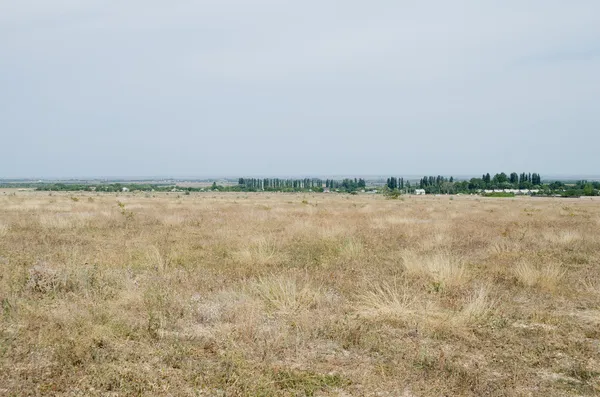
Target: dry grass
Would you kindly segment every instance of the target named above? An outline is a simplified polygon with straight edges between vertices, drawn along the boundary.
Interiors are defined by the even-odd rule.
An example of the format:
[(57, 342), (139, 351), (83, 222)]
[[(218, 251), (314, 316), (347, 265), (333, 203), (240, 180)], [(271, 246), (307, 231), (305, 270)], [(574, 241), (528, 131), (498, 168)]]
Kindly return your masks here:
[(8, 232), (8, 225), (7, 225), (0, 223), (0, 237), (5, 237)]
[(348, 260), (355, 260), (360, 258), (363, 252), (363, 246), (360, 242), (355, 239), (350, 238), (350, 239), (345, 240), (343, 244), (340, 249), (340, 254), (341, 252), (342, 257)]
[(388, 317), (407, 318), (414, 317), (416, 313), (416, 303), (414, 297), (410, 296), (408, 291), (404, 288), (399, 289), (397, 285), (391, 285), (385, 281), (380, 285), (374, 285), (369, 287), (364, 291), (360, 293), (357, 300), (359, 304), (358, 308), (364, 315), (377, 317), (381, 316)]
[(436, 284), (441, 288), (447, 287), (451, 288), (465, 284), (468, 280), (464, 265), (461, 260), (454, 257), (448, 252), (441, 253), (435, 252), (422, 255), (418, 255), (413, 252), (409, 251), (402, 254), (404, 268), (408, 273), (418, 275), (423, 275), (430, 278)]
[(524, 285), (529, 287), (538, 286), (550, 290), (554, 290), (560, 281), (565, 276), (565, 271), (560, 264), (555, 264), (557, 263), (536, 266), (528, 262), (521, 262), (515, 269), (515, 274), (520, 282)]
[(567, 395), (596, 395), (600, 393), (600, 233), (600, 200), (518, 198), (509, 200), (466, 197), (412, 197), (394, 201), (370, 195), (222, 194), (53, 194), (30, 192), (0, 194), (0, 395), (105, 396), (149, 395), (310, 396)]
[(259, 278), (254, 285), (254, 291), (265, 303), (267, 307), (275, 310), (278, 312), (292, 314), (304, 310), (316, 309), (322, 301), (322, 292), (319, 288), (306, 283), (302, 284), (292, 278), (280, 276), (270, 276), (266, 278)]
[(467, 302), (460, 312), (460, 316), (465, 322), (470, 323), (487, 319), (491, 314), (496, 302), (491, 299), (488, 288), (482, 286), (475, 290), (468, 299)]

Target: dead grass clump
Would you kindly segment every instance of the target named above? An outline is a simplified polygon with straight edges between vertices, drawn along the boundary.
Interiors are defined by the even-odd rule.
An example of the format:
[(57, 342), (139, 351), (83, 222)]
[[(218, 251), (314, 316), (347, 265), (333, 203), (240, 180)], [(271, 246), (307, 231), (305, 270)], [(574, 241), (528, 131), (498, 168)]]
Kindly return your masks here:
[(259, 278), (254, 284), (252, 290), (271, 310), (282, 313), (293, 313), (298, 311), (315, 309), (324, 303), (324, 295), (322, 289), (318, 286), (313, 285), (307, 282), (302, 282), (293, 277), (277, 276), (269, 276), (271, 277)]
[(558, 284), (558, 283), (564, 276), (566, 272), (559, 263), (555, 263), (544, 265), (535, 265), (529, 262), (524, 261), (515, 266), (514, 273), (520, 283), (528, 287), (532, 287), (536, 286), (548, 290), (554, 290)]
[(466, 303), (460, 311), (458, 317), (463, 322), (468, 324), (484, 320), (491, 314), (496, 303), (493, 299), (490, 298), (489, 287), (482, 286), (471, 293)]
[(383, 317), (406, 318), (415, 315), (415, 309), (416, 297), (411, 295), (406, 289), (385, 282), (383, 283), (369, 286), (369, 289), (359, 294), (358, 299), (358, 308), (361, 313), (369, 317)]
[(572, 230), (562, 230), (558, 232), (547, 232), (543, 234), (545, 240), (553, 244), (566, 245), (570, 245), (576, 242), (581, 240), (581, 236), (579, 232)]
[(29, 275), (26, 286), (29, 289), (34, 292), (45, 293), (60, 291), (61, 290), (68, 291), (73, 289), (73, 285), (69, 281), (67, 276), (65, 273), (51, 267), (47, 264), (43, 262), (39, 262), (29, 270)]
[(340, 253), (343, 259), (348, 260), (355, 260), (359, 259), (362, 255), (364, 250), (363, 246), (361, 242), (354, 238), (349, 238), (345, 240), (340, 248)]
[(120, 289), (120, 282), (117, 274), (110, 274), (101, 271), (97, 265), (87, 265), (79, 267), (53, 266), (43, 261), (38, 263), (29, 269), (28, 276), (25, 285), (26, 290), (37, 294), (54, 296), (68, 294), (75, 294), (86, 298), (105, 299), (114, 296)]
[(150, 265), (156, 269), (160, 270), (164, 270), (168, 269), (171, 265), (173, 261), (173, 253), (163, 245), (161, 246), (151, 245), (146, 252), (147, 260)]
[(286, 255), (281, 250), (277, 241), (271, 237), (263, 237), (265, 236), (257, 238), (253, 243), (247, 245), (236, 253), (236, 257), (238, 261), (248, 264), (267, 265), (273, 265), (284, 262), (286, 259)]
[(590, 294), (600, 296), (600, 279), (586, 279), (581, 281), (581, 287), (582, 285), (584, 291), (588, 292)]
[(419, 236), (419, 243), (423, 251), (428, 251), (448, 248), (452, 241), (451, 236), (448, 232), (447, 228), (441, 226), (437, 226), (436, 230), (431, 234), (430, 233), (427, 237)]
[(79, 269), (75, 270), (62, 267), (54, 267), (45, 262), (39, 262), (29, 270), (29, 274), (26, 285), (27, 289), (34, 292), (43, 294), (73, 292), (79, 290), (85, 291), (95, 283), (96, 272), (92, 269), (88, 270)]
[(468, 280), (468, 275), (462, 261), (450, 254), (446, 252), (420, 255), (411, 251), (407, 251), (402, 254), (403, 266), (408, 274), (421, 275), (429, 278), (435, 283), (440, 285), (440, 287), (454, 287), (464, 285)]
[(340, 257), (340, 241), (337, 239), (325, 239), (318, 236), (312, 236), (302, 239), (295, 239), (288, 241), (284, 248), (287, 256), (289, 260), (287, 264), (290, 266), (306, 269), (322, 268), (323, 269), (327, 268)]

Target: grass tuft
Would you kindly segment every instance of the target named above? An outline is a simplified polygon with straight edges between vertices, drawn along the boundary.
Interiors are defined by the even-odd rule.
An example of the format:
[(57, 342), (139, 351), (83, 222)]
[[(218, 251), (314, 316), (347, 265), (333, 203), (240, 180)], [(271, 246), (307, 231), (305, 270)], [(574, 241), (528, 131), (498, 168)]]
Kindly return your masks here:
[(468, 281), (468, 275), (465, 269), (463, 262), (454, 256), (446, 252), (420, 255), (412, 251), (405, 251), (402, 255), (404, 269), (410, 274), (421, 275), (429, 278), (435, 283), (441, 286), (450, 288), (460, 286), (464, 284)]
[(557, 288), (560, 281), (564, 276), (566, 272), (560, 264), (555, 263), (544, 265), (535, 265), (529, 262), (523, 261), (516, 266), (514, 272), (520, 283), (528, 287), (539, 287), (551, 291)]

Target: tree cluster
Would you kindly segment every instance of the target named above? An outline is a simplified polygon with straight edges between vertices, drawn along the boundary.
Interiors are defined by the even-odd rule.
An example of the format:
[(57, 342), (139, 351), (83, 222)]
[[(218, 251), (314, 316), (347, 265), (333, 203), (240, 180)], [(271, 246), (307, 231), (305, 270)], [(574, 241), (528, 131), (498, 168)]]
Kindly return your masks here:
[(317, 191), (322, 190), (323, 182), (321, 179), (315, 178), (293, 179), (267, 178), (262, 179), (252, 178), (239, 178), (237, 188), (242, 191), (306, 191), (310, 190)]
[(596, 181), (592, 182), (585, 180), (580, 180), (573, 183), (568, 184), (560, 181), (556, 181), (544, 186), (543, 194), (551, 194), (555, 195), (557, 194), (564, 197), (595, 196), (600, 196), (600, 182)]
[(489, 173), (483, 174), (481, 178), (472, 178), (468, 181), (456, 181), (452, 176), (448, 178), (443, 176), (425, 176), (419, 180), (419, 188), (424, 189), (427, 193), (436, 194), (472, 193), (490, 189), (530, 189), (542, 187), (542, 182), (540, 174), (536, 173), (524, 173), (518, 174), (514, 172), (509, 175), (503, 172), (496, 174), (492, 177)]
[(391, 190), (397, 190), (395, 189), (401, 190), (405, 188), (405, 183), (404, 178), (400, 177), (400, 178), (393, 177), (389, 177), (386, 182), (386, 186)]
[(325, 188), (340, 190), (348, 192), (352, 192), (360, 189), (364, 189), (366, 186), (366, 181), (361, 178), (356, 178), (352, 179), (348, 178), (346, 178), (340, 181), (340, 180), (327, 179), (325, 182)]

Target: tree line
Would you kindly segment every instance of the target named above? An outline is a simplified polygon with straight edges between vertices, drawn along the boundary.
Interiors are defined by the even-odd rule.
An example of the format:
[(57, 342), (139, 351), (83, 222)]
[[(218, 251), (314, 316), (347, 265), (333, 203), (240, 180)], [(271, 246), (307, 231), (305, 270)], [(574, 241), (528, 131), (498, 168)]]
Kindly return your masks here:
[[(388, 177), (383, 187), (383, 193), (395, 195), (414, 193), (416, 188), (423, 189), (428, 194), (477, 194), (487, 190), (523, 189), (536, 190), (538, 195), (547, 195), (568, 197), (600, 195), (600, 182), (596, 181), (592, 182), (584, 180), (574, 181), (543, 181), (539, 173), (502, 173), (492, 175), (487, 173), (478, 178), (472, 178), (468, 180), (458, 180), (451, 176), (426, 176), (413, 183), (402, 177)], [(367, 181), (362, 178), (329, 179), (323, 180), (319, 178), (287, 179), (283, 178), (239, 178), (236, 185), (218, 185), (215, 181), (212, 186), (200, 187), (183, 187), (172, 184), (126, 183), (100, 183), (96, 184), (86, 183), (4, 183), (1, 187), (26, 188), (34, 188), (41, 191), (75, 191), (120, 192), (124, 190), (141, 191), (170, 192), (174, 190), (181, 192), (219, 191), (241, 192), (264, 191), (297, 192), (321, 192), (325, 189), (345, 193), (352, 193), (367, 189)], [(371, 188), (375, 189), (377, 184), (384, 181), (374, 181)]]
[(426, 193), (435, 194), (474, 193), (484, 190), (505, 189), (542, 189), (542, 180), (539, 173), (524, 173), (518, 174), (515, 172), (508, 174), (502, 172), (496, 174), (492, 177), (489, 173), (483, 174), (481, 178), (472, 178), (469, 180), (457, 181), (452, 175), (448, 178), (443, 176), (425, 176), (419, 180), (419, 188), (424, 189)]
[(348, 192), (352, 192), (357, 190), (366, 188), (366, 181), (361, 178), (356, 178), (352, 179), (346, 178), (340, 181), (339, 180), (327, 179), (325, 183), (325, 187), (331, 189), (340, 190)]
[(324, 188), (344, 192), (352, 192), (366, 188), (366, 181), (361, 178), (347, 178), (340, 180), (328, 179), (324, 180), (317, 178), (291, 179), (269, 178), (260, 179), (254, 178), (238, 178), (238, 186), (222, 187), (226, 190), (235, 191), (269, 191), (298, 192), (307, 191), (320, 192), (324, 191)]
[(261, 179), (257, 178), (239, 178), (237, 188), (241, 191), (310, 191), (308, 190), (317, 191), (323, 191), (323, 181), (318, 178), (290, 179), (270, 178), (265, 178)]
[[(483, 174), (481, 178), (473, 178), (459, 181), (452, 177), (436, 176), (425, 176), (419, 180), (418, 187), (428, 194), (454, 194), (461, 193), (466, 194), (479, 193), (486, 190), (536, 190), (538, 195), (571, 197), (572, 196), (589, 196), (600, 195), (600, 182), (589, 182), (585, 180), (568, 183), (557, 181), (544, 183), (539, 173), (528, 173), (524, 172), (519, 174), (515, 172), (508, 174), (503, 172), (495, 174), (492, 178), (490, 173)], [(400, 185), (396, 188), (393, 177), (388, 179), (387, 187), (391, 190), (396, 189), (402, 193), (411, 193), (415, 190)]]

